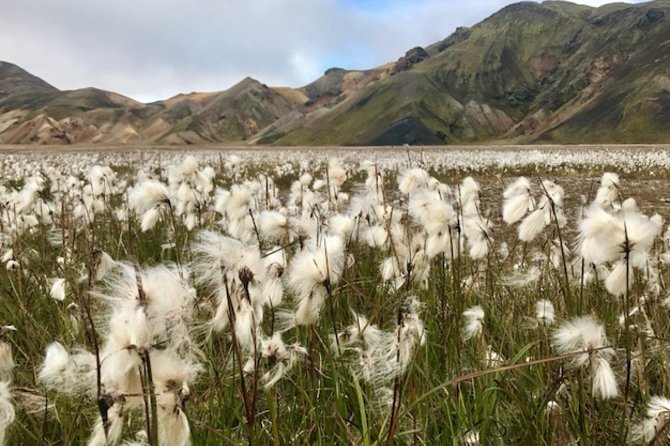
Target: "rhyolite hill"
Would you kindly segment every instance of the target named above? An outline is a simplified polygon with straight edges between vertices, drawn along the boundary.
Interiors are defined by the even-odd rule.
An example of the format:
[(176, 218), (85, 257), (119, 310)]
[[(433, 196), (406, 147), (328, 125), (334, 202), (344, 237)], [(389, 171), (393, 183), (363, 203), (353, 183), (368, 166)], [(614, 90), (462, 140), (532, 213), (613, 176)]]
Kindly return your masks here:
[(62, 91), (11, 63), (0, 62), (0, 144), (195, 144), (230, 143), (292, 145), (369, 145), (481, 143), (488, 142), (529, 143), (670, 143), (670, 0), (659, 0), (635, 5), (621, 3), (595, 8), (558, 1), (514, 3), (470, 28), (459, 28), (445, 39), (428, 46), (412, 48), (395, 62), (367, 70), (328, 69), (321, 78), (301, 88), (273, 88), (248, 77), (226, 91), (183, 94), (161, 101), (145, 104), (115, 93), (92, 88)]

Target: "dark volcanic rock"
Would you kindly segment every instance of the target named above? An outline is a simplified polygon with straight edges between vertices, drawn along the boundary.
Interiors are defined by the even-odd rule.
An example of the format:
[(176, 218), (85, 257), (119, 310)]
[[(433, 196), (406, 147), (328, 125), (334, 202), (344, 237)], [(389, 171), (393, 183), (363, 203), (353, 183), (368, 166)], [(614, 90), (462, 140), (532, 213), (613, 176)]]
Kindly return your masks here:
[(430, 57), (430, 55), (424, 48), (420, 47), (415, 47), (406, 52), (405, 56), (402, 57), (398, 60), (390, 71), (391, 75), (404, 71), (411, 69), (414, 65)]

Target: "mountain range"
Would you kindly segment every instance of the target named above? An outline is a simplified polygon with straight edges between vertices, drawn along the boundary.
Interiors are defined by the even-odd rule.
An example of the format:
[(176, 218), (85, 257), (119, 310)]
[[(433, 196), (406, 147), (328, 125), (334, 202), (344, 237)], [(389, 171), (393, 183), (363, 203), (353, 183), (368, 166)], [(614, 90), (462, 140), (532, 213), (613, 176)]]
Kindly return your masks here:
[(615, 3), (596, 8), (561, 1), (523, 2), (510, 5), (471, 27), (461, 27), (443, 40), (425, 47), (413, 47), (397, 60), (368, 70), (330, 69), (312, 83), (299, 88), (271, 87), (248, 77), (225, 91), (181, 94), (165, 100), (145, 104), (115, 93), (94, 88), (62, 91), (10, 62), (0, 62), (0, 144), (135, 144), (194, 145), (232, 143), (290, 145), (367, 145), (505, 143), (657, 143), (670, 141), (670, 0), (658, 0), (640, 4)]

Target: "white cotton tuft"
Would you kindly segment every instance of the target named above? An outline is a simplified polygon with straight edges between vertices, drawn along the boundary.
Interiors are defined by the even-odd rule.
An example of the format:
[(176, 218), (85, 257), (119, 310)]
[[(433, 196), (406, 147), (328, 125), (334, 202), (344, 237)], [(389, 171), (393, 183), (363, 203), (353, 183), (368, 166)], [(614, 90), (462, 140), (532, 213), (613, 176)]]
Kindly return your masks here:
[(463, 204), (477, 200), (478, 200), (480, 188), (479, 184), (471, 177), (469, 176), (464, 178), (460, 186), (459, 191), (462, 205)]
[(427, 257), (431, 259), (439, 255), (444, 253), (448, 259), (456, 258), (459, 253), (459, 246), (456, 245), (460, 242), (456, 238), (451, 229), (450, 229), (443, 233), (430, 234), (427, 238), (425, 245), (426, 245), (425, 250)]
[(544, 299), (537, 301), (536, 306), (536, 318), (539, 323), (546, 325), (550, 325), (554, 323), (555, 319), (555, 312), (554, 307), (551, 301)]
[(290, 283), (295, 286), (303, 280), (305, 288), (297, 287), (300, 291), (308, 290), (316, 286), (323, 284), (326, 279), (332, 284), (336, 284), (341, 274), (344, 263), (344, 245), (342, 240), (339, 236), (333, 235), (324, 237), (320, 240), (319, 244), (300, 253), (293, 258), (290, 269)]
[(481, 446), (479, 432), (472, 430), (465, 435), (465, 436), (463, 440), (463, 444), (466, 446)]
[[(11, 372), (15, 365), (13, 358), (11, 345), (8, 343), (0, 340), (0, 381), (7, 380), (11, 377)], [(0, 332), (3, 331), (0, 327)]]
[(474, 260), (478, 260), (486, 257), (489, 251), (489, 243), (487, 238), (481, 237), (473, 240), (468, 238), (468, 243), (470, 247), (469, 254), (470, 258)]
[(426, 340), (424, 325), (419, 316), (419, 312), (422, 305), (415, 296), (410, 296), (403, 302), (399, 312), (399, 323), (396, 330), (397, 348), (398, 375), (404, 374), (410, 364), (417, 347), (425, 344)]
[(188, 231), (191, 231), (197, 224), (197, 217), (194, 213), (190, 212), (189, 212), (184, 220), (184, 223)]
[(596, 193), (595, 202), (601, 206), (610, 209), (615, 209), (620, 207), (619, 200), (619, 185), (620, 181), (618, 175), (614, 173), (608, 172), (603, 174), (600, 185)]
[(95, 275), (95, 280), (97, 281), (102, 279), (107, 273), (113, 269), (116, 263), (112, 257), (104, 251), (100, 251), (99, 257), (98, 258), (98, 262)]
[(509, 225), (513, 224), (521, 220), (533, 207), (533, 200), (531, 195), (517, 195), (504, 200), (503, 209), (503, 221)]
[(504, 357), (494, 350), (491, 345), (487, 345), (485, 353), (483, 363), (485, 368), (493, 368), (498, 367), (504, 363), (505, 361)]
[(618, 187), (620, 183), (620, 180), (618, 174), (610, 172), (607, 172), (602, 175), (601, 180), (601, 186), (604, 187)]
[(465, 324), (463, 336), (464, 341), (481, 335), (483, 327), (483, 323), (485, 315), (484, 311), (481, 306), (477, 305), (467, 309), (463, 313), (465, 320)]
[(303, 357), (307, 356), (307, 351), (298, 344), (286, 345), (281, 338), (280, 333), (275, 333), (272, 337), (264, 339), (261, 344), (261, 355), (264, 361), (268, 365), (268, 369), (261, 377), (261, 381), (265, 389), (269, 389), (273, 386), (291, 370)]
[(325, 290), (318, 288), (313, 290), (309, 293), (300, 297), (296, 310), (295, 309), (294, 321), (296, 325), (312, 325), (317, 322), (321, 311), (327, 297)]
[(128, 305), (116, 311), (110, 319), (109, 324), (110, 337), (116, 344), (120, 348), (136, 348), (140, 349), (149, 347), (151, 342), (151, 338), (149, 322), (144, 308), (138, 306), (134, 307)]
[(614, 373), (608, 361), (601, 357), (594, 357), (592, 364), (592, 391), (594, 396), (600, 398), (605, 399), (616, 398), (619, 394), (618, 387)]
[(570, 364), (574, 367), (581, 367), (591, 364), (592, 394), (603, 399), (618, 397), (618, 388), (615, 376), (608, 361), (614, 356), (614, 349), (608, 347), (604, 327), (591, 316), (583, 316), (565, 322), (553, 333), (552, 344), (560, 354), (574, 354)]
[(4, 252), (1, 259), (0, 258), (0, 263), (6, 263), (13, 259), (14, 259), (14, 254), (13, 249), (8, 249), (8, 250)]
[(57, 278), (55, 279), (51, 279), (52, 284), (50, 290), (50, 297), (56, 300), (61, 301), (65, 299), (65, 278)]
[(134, 188), (129, 192), (128, 203), (130, 208), (135, 210), (139, 214), (141, 214), (152, 208), (169, 201), (169, 198), (167, 186), (155, 180), (146, 180), (134, 186)]
[(182, 160), (181, 169), (183, 176), (189, 176), (194, 174), (198, 169), (198, 163), (194, 156), (189, 155)]
[(265, 239), (273, 241), (279, 240), (287, 234), (288, 230), (288, 220), (286, 216), (277, 211), (262, 211), (258, 219), (258, 228), (261, 234)]
[[(668, 424), (670, 423), (670, 399), (659, 396), (653, 396), (650, 400), (647, 406), (646, 418), (641, 423), (634, 427), (632, 437), (636, 443), (648, 443), (656, 439), (661, 432), (667, 431)], [(665, 438), (658, 438), (659, 441)]]
[(185, 446), (191, 446), (191, 441), (190, 429), (187, 417), (181, 408), (177, 407), (167, 407), (159, 406), (158, 415), (158, 445)]
[(70, 355), (60, 343), (54, 342), (47, 347), (45, 360), (41, 367), (37, 378), (41, 381), (47, 382), (51, 381), (60, 374), (63, 373), (68, 366), (70, 359)]
[(149, 209), (142, 215), (141, 222), (141, 231), (145, 232), (152, 229), (161, 218), (161, 209), (158, 207), (154, 207)]
[(632, 266), (629, 265), (628, 276), (626, 270), (626, 263), (623, 259), (615, 263), (613, 270), (608, 275), (605, 281), (605, 287), (609, 293), (615, 296), (620, 296), (624, 295), (631, 284), (633, 279), (633, 275)]
[(534, 202), (530, 190), (530, 181), (524, 177), (520, 177), (507, 188), (503, 194), (504, 199), (503, 206), (503, 221), (509, 225), (518, 222), (525, 216), (527, 212), (532, 210), (534, 206)]
[(639, 210), (636, 200), (632, 197), (630, 197), (626, 199), (621, 203), (621, 207), (622, 211), (627, 212), (638, 212)]
[(386, 242), (388, 235), (387, 231), (382, 227), (377, 225), (366, 228), (366, 229), (363, 233), (364, 240), (368, 246), (378, 248), (383, 247)]
[(503, 194), (503, 198), (507, 198), (520, 195), (528, 192), (531, 186), (530, 182), (527, 178), (523, 177), (519, 177), (504, 190)]
[(231, 194), (228, 190), (217, 188), (215, 192), (214, 210), (223, 216), (227, 207), (231, 196)]
[[(565, 322), (553, 333), (553, 346), (561, 353), (572, 353), (600, 349), (607, 345), (607, 340), (603, 326), (597, 322), (595, 318), (591, 316), (583, 316)], [(589, 356), (587, 352), (583, 355), (576, 356), (573, 362), (575, 365), (580, 366), (588, 362)]]
[(249, 352), (253, 352), (259, 343), (258, 334), (259, 328), (255, 310), (251, 304), (247, 299), (242, 299), (239, 303), (239, 305), (235, 312), (235, 323), (234, 327), (236, 339), (242, 348)]
[(420, 168), (411, 168), (404, 171), (398, 178), (398, 188), (401, 193), (406, 194), (410, 194), (417, 190), (419, 187), (427, 184), (429, 176), (425, 170)]
[(101, 418), (99, 418), (93, 429), (92, 433), (87, 442), (87, 446), (105, 446), (118, 444), (122, 436), (123, 430), (124, 419), (122, 415), (122, 409), (118, 404), (114, 404), (107, 412), (108, 421), (106, 430)]
[(309, 174), (309, 173), (305, 173), (301, 175), (298, 181), (304, 187), (308, 187), (311, 183), (313, 179), (312, 175)]
[(15, 411), (11, 399), (11, 392), (9, 388), (9, 382), (4, 382), (0, 381), (0, 445), (4, 445), (5, 438), (7, 429), (14, 420), (15, 416)]
[(526, 242), (530, 242), (536, 238), (543, 230), (546, 224), (546, 211), (541, 208), (535, 210), (525, 217), (518, 228), (518, 235), (520, 240)]
[(348, 216), (339, 214), (333, 214), (329, 219), (329, 223), (330, 231), (334, 234), (338, 235), (344, 240), (348, 240), (351, 235), (354, 228), (354, 219)]

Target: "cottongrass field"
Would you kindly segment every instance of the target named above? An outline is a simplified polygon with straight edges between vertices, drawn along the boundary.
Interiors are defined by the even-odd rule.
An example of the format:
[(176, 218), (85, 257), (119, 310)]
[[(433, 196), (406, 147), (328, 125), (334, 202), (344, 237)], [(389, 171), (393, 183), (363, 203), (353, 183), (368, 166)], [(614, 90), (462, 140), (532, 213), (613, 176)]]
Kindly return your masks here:
[(586, 148), (406, 150), (258, 151), (171, 150), (5, 151), (0, 157), (0, 445), (98, 445), (405, 445), (574, 445), (670, 444), (670, 294), (666, 288), (670, 272), (670, 152), (653, 148)]

